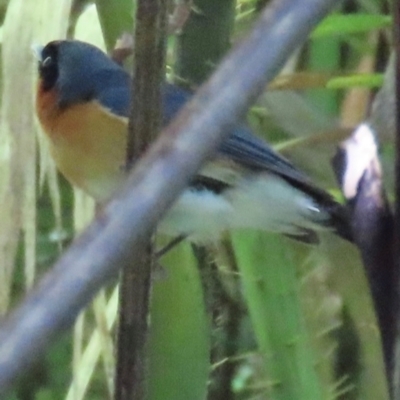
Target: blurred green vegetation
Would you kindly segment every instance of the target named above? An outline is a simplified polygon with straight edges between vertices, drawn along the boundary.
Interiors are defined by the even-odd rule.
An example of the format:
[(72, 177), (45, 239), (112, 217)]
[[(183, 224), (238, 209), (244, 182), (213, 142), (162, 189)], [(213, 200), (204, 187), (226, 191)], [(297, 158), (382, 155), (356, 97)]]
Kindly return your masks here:
[[(215, 242), (208, 251), (217, 268), (212, 278), (219, 282), (225, 303), (207, 305), (208, 317), (204, 312), (201, 271), (187, 244), (182, 244), (163, 259), (153, 299), (153, 322), (150, 343), (151, 399), (163, 400), (182, 399), (195, 400), (204, 398), (209, 373), (219, 383), (224, 378), (214, 372), (228, 364), (235, 366), (226, 370), (230, 379), (223, 391), (212, 391), (208, 399), (347, 399), (388, 399), (377, 327), (368, 289), (357, 252), (339, 239), (325, 238), (320, 246), (309, 247), (275, 235), (241, 231), (233, 235), (233, 252)], [(348, 1), (315, 30), (307, 44), (297, 52), (284, 68), (284, 74), (290, 76), (300, 71), (305, 74), (296, 81), (296, 95), (301, 95), (301, 107), (308, 107), (307, 119), (292, 102), (293, 89), (290, 82), (279, 91), (280, 99), (275, 101), (277, 107), (282, 105), (284, 113), (260, 104), (250, 111), (249, 120), (256, 131), (274, 144), (285, 147), (285, 143), (294, 143), (285, 154), (314, 177), (320, 178), (321, 171), (330, 169), (329, 160), (332, 148), (342, 137), (315, 130), (314, 120), (335, 121), (332, 130), (338, 129), (339, 123), (353, 127), (364, 117), (373, 95), (370, 89), (381, 82), (383, 70), (376, 70), (388, 58), (388, 41), (391, 19), (387, 14), (388, 5), (385, 0)], [(266, 1), (254, 0), (221, 1), (195, 0), (189, 20), (168, 42), (169, 69), (174, 80), (195, 88), (208, 76), (226, 51), (246, 34)], [(97, 324), (90, 306), (85, 313), (83, 334), (79, 345), (68, 331), (20, 381), (8, 400), (38, 400), (63, 399), (74, 384), (72, 370), (72, 353), (79, 350), (83, 353)], [(39, 279), (73, 238), (76, 200), (68, 183), (60, 176), (58, 184), (62, 225), (57, 224), (57, 197), (48, 171), (44, 186), (39, 183), (46, 162), (37, 161), (36, 273)], [(107, 49), (111, 50), (117, 37), (133, 26), (132, 1), (98, 0), (96, 4)], [(209, 361), (210, 330), (224, 315), (224, 309), (233, 303), (238, 311), (234, 322), (238, 333), (226, 359)], [(95, 43), (101, 41), (96, 11), (92, 1), (74, 1), (71, 15), (67, 6), (64, 18), (70, 21), (68, 34), (73, 35), (75, 23), (86, 22), (78, 28), (81, 35)], [(94, 359), (94, 372), (88, 372), (89, 387), (82, 399), (93, 400), (109, 398), (103, 351)], [(15, 305), (25, 293), (25, 246), (21, 243), (18, 250), (11, 292), (11, 306)], [(25, 24), (48, 25), (54, 3), (49, 3), (46, 18), (37, 16), (44, 10), (44, 0), (37, 2), (36, 14)], [(329, 82), (310, 89), (310, 81), (315, 81), (315, 71), (335, 75)], [(282, 129), (282, 122), (309, 127), (308, 133)], [(35, 39), (48, 40), (60, 37), (60, 32), (50, 29), (46, 34), (38, 34)], [(332, 182), (327, 179), (322, 183), (330, 190), (335, 190)], [(314, 139), (317, 145), (308, 147), (305, 138)], [(349, 104), (357, 111), (346, 117)], [(1, 15), (6, 10), (7, 2), (1, 2)], [(107, 299), (111, 295), (112, 287), (106, 289)], [(230, 324), (226, 321), (220, 325), (224, 330)], [(113, 339), (113, 329), (106, 333)], [(361, 93), (358, 85), (367, 87)], [(225, 397), (216, 397), (223, 392)]]

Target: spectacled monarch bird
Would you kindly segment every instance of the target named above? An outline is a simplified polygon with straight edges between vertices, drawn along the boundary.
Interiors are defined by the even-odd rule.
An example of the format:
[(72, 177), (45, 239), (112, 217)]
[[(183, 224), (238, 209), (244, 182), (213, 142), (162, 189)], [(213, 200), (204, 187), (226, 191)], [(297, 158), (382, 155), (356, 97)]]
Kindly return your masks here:
[[(318, 188), (301, 172), (288, 161), (276, 152), (263, 140), (253, 135), (249, 127), (243, 123), (233, 129), (214, 155), (193, 179), (160, 223), (158, 231), (175, 236), (184, 235), (197, 240), (208, 240), (216, 238), (221, 232), (232, 229), (249, 228), (278, 232), (305, 242), (312, 243), (317, 241), (316, 230), (330, 230), (351, 241), (351, 236), (346, 209), (324, 191)], [(131, 97), (131, 77), (122, 67), (93, 45), (75, 40), (51, 41), (39, 51), (39, 80), (37, 89), (36, 106), (39, 121), (49, 140), (51, 153), (60, 171), (70, 182), (83, 190), (99, 202), (106, 202), (124, 181), (127, 139), (127, 128)], [(192, 94), (175, 85), (165, 84), (162, 89), (163, 121), (166, 125), (190, 98)]]

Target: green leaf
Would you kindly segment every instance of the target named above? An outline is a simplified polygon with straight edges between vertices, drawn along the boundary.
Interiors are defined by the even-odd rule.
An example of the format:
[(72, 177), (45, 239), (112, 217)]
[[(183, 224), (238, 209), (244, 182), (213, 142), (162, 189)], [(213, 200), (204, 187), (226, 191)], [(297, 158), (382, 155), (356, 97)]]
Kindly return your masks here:
[(324, 398), (321, 383), (315, 368), (313, 349), (309, 340), (301, 308), (299, 292), (299, 282), (296, 275), (296, 269), (290, 247), (283, 237), (277, 234), (262, 234), (255, 232), (247, 232), (233, 235), (237, 258), (242, 278), (244, 293), (259, 348), (264, 360), (264, 366), (268, 375), (266, 379), (270, 383), (267, 389), (274, 400), (299, 400), (320, 399)]
[(349, 76), (334, 77), (327, 82), (326, 87), (329, 89), (344, 89), (354, 87), (364, 87), (371, 88), (382, 87), (384, 79), (384, 74), (374, 73), (376, 74), (357, 74)]
[(133, 32), (134, 21), (133, 18), (135, 11), (134, 7), (136, 3), (131, 0), (96, 0), (96, 5), (106, 45), (108, 51), (112, 50), (116, 44), (116, 40), (121, 37), (122, 34), (126, 32), (130, 33)]
[(158, 274), (167, 276), (156, 278), (151, 305), (151, 315), (150, 336), (148, 345), (149, 359), (149, 395), (148, 400), (203, 400), (206, 396), (206, 390), (210, 367), (210, 335), (208, 319), (206, 315), (203, 295), (199, 273), (190, 248), (185, 243), (167, 254), (161, 261), (165, 271)]
[(387, 28), (391, 26), (392, 22), (392, 18), (386, 15), (358, 14), (350, 14), (344, 15), (339, 14), (335, 15), (331, 15), (324, 19), (316, 28), (311, 35), (312, 38), (319, 38), (327, 36), (335, 36), (339, 35), (342, 36), (350, 34), (366, 32), (376, 29)]

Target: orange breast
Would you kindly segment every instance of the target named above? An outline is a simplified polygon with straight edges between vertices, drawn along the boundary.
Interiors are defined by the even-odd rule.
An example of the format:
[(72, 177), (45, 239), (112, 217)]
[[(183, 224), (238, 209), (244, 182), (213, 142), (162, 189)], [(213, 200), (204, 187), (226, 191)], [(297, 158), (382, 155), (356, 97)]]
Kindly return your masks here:
[(127, 119), (122, 117), (114, 116), (99, 104), (94, 102), (77, 104), (62, 110), (58, 109), (56, 101), (57, 95), (54, 90), (45, 92), (39, 88), (36, 106), (39, 120), (50, 141), (50, 149), (53, 157), (59, 169), (71, 183), (79, 187), (98, 201), (103, 201), (110, 197), (123, 180), (123, 169), (125, 164), (127, 132)]

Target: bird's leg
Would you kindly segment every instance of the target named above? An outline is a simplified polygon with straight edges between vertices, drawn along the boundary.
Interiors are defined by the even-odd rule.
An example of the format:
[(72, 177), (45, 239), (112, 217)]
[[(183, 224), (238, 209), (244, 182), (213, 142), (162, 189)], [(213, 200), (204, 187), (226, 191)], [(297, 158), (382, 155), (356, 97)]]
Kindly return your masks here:
[(167, 245), (160, 249), (161, 250), (156, 251), (154, 255), (156, 260), (160, 259), (163, 256), (167, 253), (177, 245), (187, 238), (187, 235), (185, 234), (181, 234), (170, 241)]
[(159, 250), (154, 253), (153, 258), (154, 256), (153, 267), (153, 272), (152, 277), (155, 281), (165, 279), (167, 275), (167, 272), (163, 265), (159, 262), (160, 258), (167, 253), (177, 245), (183, 241), (187, 236), (182, 234), (176, 237), (170, 241), (167, 245), (163, 247)]

